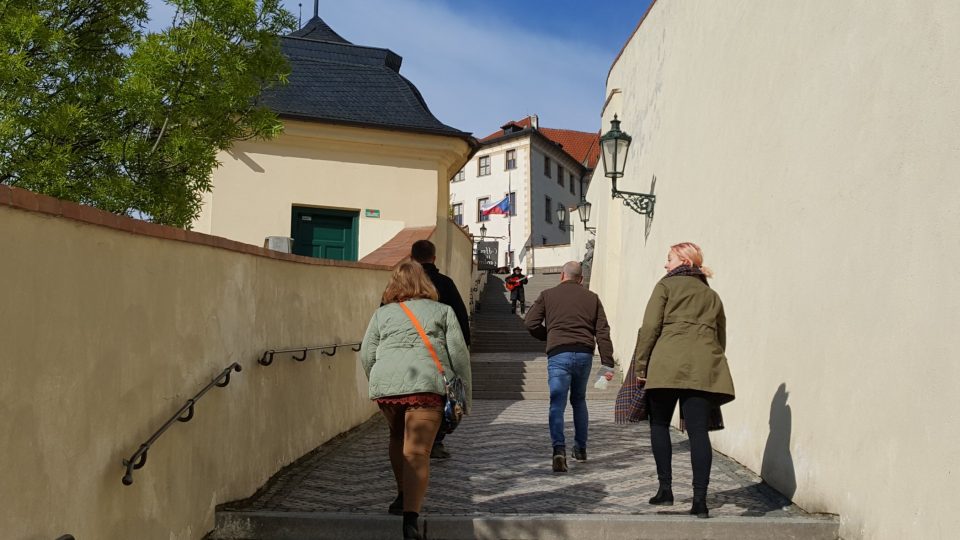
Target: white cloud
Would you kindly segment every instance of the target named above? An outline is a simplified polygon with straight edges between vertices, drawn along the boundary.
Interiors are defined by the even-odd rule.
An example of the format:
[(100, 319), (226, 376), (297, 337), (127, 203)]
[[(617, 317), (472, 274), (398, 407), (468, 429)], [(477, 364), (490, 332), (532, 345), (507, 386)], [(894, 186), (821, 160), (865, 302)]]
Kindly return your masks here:
[[(512, 20), (495, 11), (479, 17), (459, 13), (442, 3), (428, 0), (356, 0), (338, 2), (320, 1), (320, 16), (338, 33), (355, 44), (389, 48), (404, 58), (401, 73), (417, 86), (436, 117), (448, 125), (483, 136), (495, 130), (506, 121), (538, 113), (542, 126), (593, 131), (600, 129), (599, 115), (602, 104), (606, 73), (612, 60), (610, 53), (577, 40), (576, 36), (592, 29), (579, 27), (552, 29), (549, 36), (524, 26), (524, 21)], [(150, 15), (163, 14), (151, 23), (151, 29), (167, 23), (173, 11), (160, 0), (150, 0), (154, 8)], [(312, 0), (302, 0), (304, 23), (312, 16)], [(286, 8), (297, 15), (297, 0), (286, 0)]]
[[(609, 53), (577, 42), (574, 36), (589, 29), (572, 27), (558, 30), (556, 37), (541, 34), (494, 13), (479, 19), (456, 13), (442, 4), (425, 0), (355, 0), (350, 2), (321, 2), (321, 17), (336, 31), (354, 43), (389, 48), (403, 57), (402, 73), (418, 87), (434, 114), (447, 124), (482, 136), (497, 129), (505, 121), (538, 113), (542, 126), (596, 131), (600, 128), (599, 115), (603, 100), (605, 77), (612, 59)], [(312, 15), (312, 2), (304, 4), (304, 21)]]

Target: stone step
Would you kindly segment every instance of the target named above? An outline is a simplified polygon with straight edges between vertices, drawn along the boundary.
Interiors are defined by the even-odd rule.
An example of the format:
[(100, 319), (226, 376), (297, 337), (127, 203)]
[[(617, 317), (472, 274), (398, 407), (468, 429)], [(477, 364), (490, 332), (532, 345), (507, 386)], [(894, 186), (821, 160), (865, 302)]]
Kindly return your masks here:
[[(463, 515), (421, 514), (421, 526), (426, 538), (433, 540), (502, 539), (525, 540), (558, 540), (587, 538), (591, 540), (676, 540), (698, 538), (717, 540), (766, 540), (770, 539), (835, 540), (839, 538), (839, 520), (833, 516), (819, 516), (780, 518), (733, 516), (702, 519), (684, 514), (678, 509), (675, 515), (565, 514)], [(265, 511), (247, 512), (217, 511), (216, 516), (216, 530), (208, 537), (212, 540), (249, 540), (269, 538), (275, 540), (323, 540), (349, 538), (353, 540), (376, 540), (401, 537), (401, 518), (384, 514), (363, 514)]]

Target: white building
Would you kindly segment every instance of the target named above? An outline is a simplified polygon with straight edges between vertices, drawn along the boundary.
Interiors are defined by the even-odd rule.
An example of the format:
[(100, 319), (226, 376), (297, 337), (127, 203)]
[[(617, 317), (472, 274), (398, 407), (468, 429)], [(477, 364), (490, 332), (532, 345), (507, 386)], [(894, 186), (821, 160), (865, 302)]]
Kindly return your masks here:
[[(450, 199), (453, 220), (477, 238), (481, 238), (481, 226), (485, 227), (485, 240), (498, 242), (497, 266), (521, 266), (526, 271), (556, 267), (558, 257), (542, 257), (540, 264), (536, 260), (537, 254), (545, 250), (553, 254), (571, 244), (572, 236), (578, 234), (569, 227), (576, 219), (576, 211), (570, 212), (578, 203), (590, 180), (590, 176), (599, 156), (598, 133), (539, 127), (537, 115), (533, 115), (518, 121), (511, 121), (503, 125), (500, 130), (480, 140), (481, 147), (463, 169), (451, 180)], [(511, 200), (511, 215), (482, 216), (482, 208), (496, 203), (509, 195)], [(562, 220), (557, 212), (565, 214)]]

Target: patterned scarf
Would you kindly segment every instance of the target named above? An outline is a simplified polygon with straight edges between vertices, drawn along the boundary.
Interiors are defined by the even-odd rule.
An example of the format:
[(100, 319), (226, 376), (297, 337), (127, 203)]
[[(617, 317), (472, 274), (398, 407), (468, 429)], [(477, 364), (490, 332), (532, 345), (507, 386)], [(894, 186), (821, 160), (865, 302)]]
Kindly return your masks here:
[(699, 278), (704, 284), (708, 284), (706, 276), (698, 266), (682, 265), (667, 273), (665, 277), (682, 276), (690, 276)]

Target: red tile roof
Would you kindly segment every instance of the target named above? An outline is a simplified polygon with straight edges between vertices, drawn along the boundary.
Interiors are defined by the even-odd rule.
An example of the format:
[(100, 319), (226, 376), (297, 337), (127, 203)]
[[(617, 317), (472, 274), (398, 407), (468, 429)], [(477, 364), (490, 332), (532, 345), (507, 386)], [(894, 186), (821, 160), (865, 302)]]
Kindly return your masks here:
[(364, 257), (359, 261), (363, 263), (393, 267), (405, 259), (409, 257), (411, 246), (416, 241), (430, 238), (436, 227), (415, 227), (413, 228), (406, 228), (397, 233), (393, 238), (385, 243), (375, 250)]
[[(586, 163), (587, 168), (595, 168), (600, 155), (599, 140), (599, 132), (593, 133), (571, 130), (540, 127), (538, 131), (548, 139), (562, 146), (563, 150), (575, 160), (581, 164)], [(519, 129), (532, 128), (531, 118), (527, 117), (518, 121), (510, 121), (503, 125), (500, 130), (480, 139), (481, 144), (493, 141), (505, 135), (504, 130), (511, 127)]]

